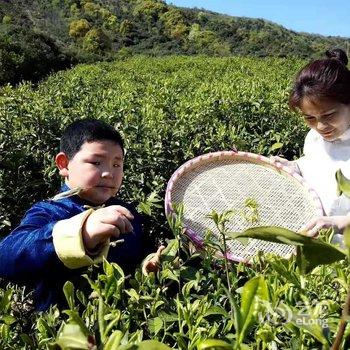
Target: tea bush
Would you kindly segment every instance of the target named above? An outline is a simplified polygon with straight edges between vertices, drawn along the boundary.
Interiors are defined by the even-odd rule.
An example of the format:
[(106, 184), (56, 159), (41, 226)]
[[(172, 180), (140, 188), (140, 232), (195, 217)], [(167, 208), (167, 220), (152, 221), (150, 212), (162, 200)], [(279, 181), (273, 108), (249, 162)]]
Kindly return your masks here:
[[(329, 349), (336, 332), (343, 302), (349, 287), (349, 260), (338, 262), (330, 266), (318, 266), (308, 275), (301, 274), (294, 259), (287, 260), (270, 256), (258, 256), (251, 266), (240, 264), (230, 264), (229, 273), (226, 277), (222, 262), (215, 260), (211, 248), (196, 254), (184, 237), (180, 237), (181, 228), (177, 225), (174, 229), (176, 239), (170, 241), (170, 250), (163, 256), (160, 272), (146, 276), (138, 269), (132, 277), (126, 276), (117, 265), (104, 262), (102, 272), (94, 278), (90, 268), (86, 275), (90, 285), (84, 292), (75, 289), (71, 282), (67, 282), (64, 289), (68, 307), (63, 311), (54, 306), (44, 313), (37, 314), (27, 308), (16, 309), (19, 300), (23, 300), (23, 290), (15, 288), (0, 289), (0, 345), (2, 349), (114, 349), (118, 350), (129, 349), (169, 349), (164, 344), (181, 350), (202, 349), (230, 350), (251, 349)], [(232, 288), (230, 294), (227, 289), (228, 283)], [(147, 340), (153, 339), (153, 343), (142, 343)], [(29, 304), (24, 299), (24, 306)]]
[[(53, 75), (36, 87), (24, 83), (17, 88), (6, 86), (0, 90), (0, 235), (5, 235), (17, 225), (25, 210), (34, 202), (55, 195), (61, 183), (52, 158), (58, 150), (60, 134), (67, 124), (78, 118), (92, 117), (104, 120), (115, 126), (126, 139), (126, 159), (125, 180), (119, 196), (135, 203), (148, 215), (146, 232), (151, 245), (174, 236), (173, 247), (156, 275), (145, 276), (138, 270), (134, 276), (125, 276), (117, 265), (104, 262), (102, 274), (96, 275), (94, 268), (86, 272), (90, 287), (83, 291), (77, 290), (68, 282), (65, 287), (68, 309), (63, 311), (54, 306), (46, 313), (33, 313), (24, 291), (14, 286), (0, 285), (0, 349), (69, 349), (167, 349), (166, 345), (182, 349), (209, 349), (211, 345), (221, 349), (328, 349), (335, 336), (343, 304), (349, 285), (350, 268), (347, 260), (314, 268), (307, 276), (298, 269), (294, 260), (258, 257), (251, 267), (231, 263), (227, 275), (221, 261), (212, 259), (213, 253), (209, 248), (199, 256), (191, 250), (190, 243), (179, 239), (180, 223), (174, 224), (171, 231), (164, 217), (162, 202), (167, 181), (178, 166), (189, 159), (205, 152), (230, 149), (235, 145), (238, 149), (267, 155), (279, 153), (289, 158), (298, 157), (301, 153), (306, 129), (301, 118), (287, 108), (287, 100), (293, 76), (305, 62), (300, 60), (235, 58), (181, 57), (150, 58), (136, 57), (126, 61), (78, 66), (71, 70)], [(210, 338), (223, 339), (221, 345)], [(19, 299), (24, 307), (18, 307)]]
[[(15, 89), (8, 86), (0, 89), (0, 221), (2, 225), (2, 235), (7, 234), (19, 221), (25, 210), (34, 202), (55, 194), (61, 183), (52, 160), (59, 147), (59, 139), (63, 128), (74, 119), (90, 117), (99, 118), (113, 124), (126, 139), (127, 156), (124, 185), (120, 193), (121, 198), (138, 202), (143, 201), (153, 190), (163, 199), (166, 183), (174, 170), (185, 161), (204, 152), (231, 149), (235, 144), (238, 149), (269, 155), (276, 144), (278, 151), (291, 158), (300, 154), (306, 129), (298, 116), (290, 112), (287, 106), (287, 98), (292, 77), (301, 65), (301, 61), (274, 59), (184, 57), (152, 58), (137, 57), (127, 62), (103, 63), (95, 65), (81, 65), (70, 71), (57, 73), (35, 88), (26, 83)], [(154, 208), (150, 236), (163, 237), (165, 220), (162, 208)]]

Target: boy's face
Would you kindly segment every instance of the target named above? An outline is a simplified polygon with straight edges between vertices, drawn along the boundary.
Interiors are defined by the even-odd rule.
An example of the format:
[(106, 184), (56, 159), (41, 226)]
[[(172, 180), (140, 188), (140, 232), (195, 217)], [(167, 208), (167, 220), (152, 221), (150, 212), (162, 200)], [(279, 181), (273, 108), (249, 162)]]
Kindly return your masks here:
[(123, 176), (123, 152), (121, 146), (111, 141), (101, 141), (85, 142), (77, 153), (70, 159), (61, 151), (56, 157), (56, 164), (60, 170), (60, 174), (66, 179), (66, 184), (72, 189), (78, 187), (84, 190), (78, 195), (82, 198), (94, 204), (98, 205), (102, 204), (112, 197), (116, 195), (121, 185)]

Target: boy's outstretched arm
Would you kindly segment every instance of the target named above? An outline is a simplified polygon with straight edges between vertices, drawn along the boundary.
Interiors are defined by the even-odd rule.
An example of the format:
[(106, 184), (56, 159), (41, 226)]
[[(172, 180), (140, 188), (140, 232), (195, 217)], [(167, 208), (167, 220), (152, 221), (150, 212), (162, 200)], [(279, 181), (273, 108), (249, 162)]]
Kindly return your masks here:
[(41, 276), (55, 271), (61, 264), (57, 257), (52, 240), (52, 230), (57, 221), (52, 219), (52, 213), (44, 206), (39, 204), (33, 206), (27, 213), (19, 226), (0, 242), (0, 276), (13, 281), (22, 283), (31, 282)]
[[(101, 262), (103, 257), (107, 257), (109, 246), (109, 238), (112, 234), (106, 234), (95, 239), (89, 248), (94, 249), (96, 245), (99, 245), (97, 254), (89, 255), (89, 249), (85, 248), (82, 232), (84, 224), (90, 215), (92, 219), (100, 214), (99, 210), (90, 209), (85, 211), (70, 213), (67, 208), (58, 204), (51, 205), (50, 202), (39, 202), (29, 209), (19, 226), (0, 242), (0, 277), (20, 283), (30, 283), (40, 280), (46, 276), (53, 276), (56, 272), (65, 273), (66, 269), (75, 269)], [(124, 230), (121, 225), (117, 225), (121, 232), (130, 228), (132, 224), (124, 222)], [(108, 211), (113, 206), (101, 209)]]

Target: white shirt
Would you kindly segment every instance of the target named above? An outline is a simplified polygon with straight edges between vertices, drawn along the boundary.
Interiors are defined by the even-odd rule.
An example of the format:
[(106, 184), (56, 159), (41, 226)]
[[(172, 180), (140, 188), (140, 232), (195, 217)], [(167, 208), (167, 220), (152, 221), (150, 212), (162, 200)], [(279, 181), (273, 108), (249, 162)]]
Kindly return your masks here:
[(311, 129), (306, 137), (304, 145), (304, 156), (296, 161), (303, 177), (306, 181), (316, 192), (320, 198), (326, 215), (345, 215), (350, 212), (350, 199), (344, 195), (337, 197), (337, 184), (335, 176), (336, 171), (340, 169), (345, 177), (350, 179), (350, 128), (340, 137), (333, 141), (326, 141), (315, 130)]

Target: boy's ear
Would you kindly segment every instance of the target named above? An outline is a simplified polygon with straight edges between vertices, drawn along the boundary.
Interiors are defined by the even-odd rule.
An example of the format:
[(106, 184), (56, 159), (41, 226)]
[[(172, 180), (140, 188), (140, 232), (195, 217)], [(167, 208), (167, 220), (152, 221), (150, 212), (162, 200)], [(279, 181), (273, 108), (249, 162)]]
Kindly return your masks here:
[(56, 155), (55, 160), (56, 166), (57, 166), (59, 170), (59, 174), (64, 177), (68, 177), (68, 168), (69, 160), (67, 156), (64, 152), (61, 152)]

